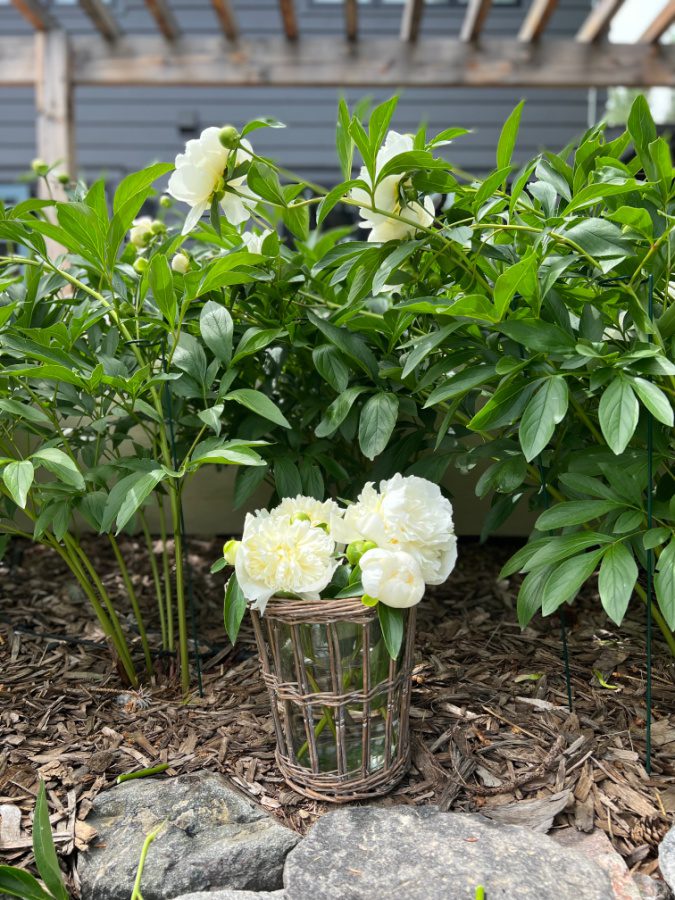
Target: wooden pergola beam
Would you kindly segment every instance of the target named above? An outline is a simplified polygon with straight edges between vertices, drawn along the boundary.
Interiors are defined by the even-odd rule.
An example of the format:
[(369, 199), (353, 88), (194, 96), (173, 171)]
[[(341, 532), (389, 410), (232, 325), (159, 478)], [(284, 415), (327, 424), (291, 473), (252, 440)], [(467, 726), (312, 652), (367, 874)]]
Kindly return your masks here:
[(165, 39), (171, 42), (177, 40), (180, 35), (180, 29), (173, 13), (166, 0), (145, 0), (145, 4)]
[(609, 29), (613, 18), (623, 4), (624, 0), (601, 0), (590, 13), (580, 28), (576, 35), (576, 41), (583, 43), (593, 43), (601, 39)]
[(358, 35), (358, 15), (357, 0), (344, 0), (345, 31), (347, 40), (351, 42), (356, 42)]
[(231, 41), (236, 41), (238, 37), (238, 30), (234, 13), (231, 7), (229, 0), (211, 0), (215, 12), (219, 20), (223, 32), (226, 38)]
[[(610, 87), (619, 83), (629, 87), (675, 86), (675, 45), (616, 44), (584, 45), (569, 39), (545, 40), (528, 45), (512, 39), (485, 39), (475, 44), (435, 37), (404, 46), (396, 37), (361, 40), (356, 46), (332, 37), (310, 37), (291, 45), (282, 37), (241, 40), (236, 46), (226, 43), (220, 35), (183, 38), (177, 45), (168, 44), (160, 35), (123, 35), (113, 46), (100, 37), (76, 35), (69, 40), (72, 85), (145, 86), (188, 85), (198, 87), (292, 86), (425, 87)], [(32, 86), (35, 81), (34, 36), (0, 36), (0, 86)]]
[(522, 42), (529, 43), (533, 42), (540, 38), (546, 28), (551, 17), (557, 5), (557, 0), (533, 0), (518, 35), (518, 40)]
[(84, 11), (93, 23), (99, 33), (108, 41), (113, 42), (122, 34), (121, 30), (110, 10), (111, 9), (99, 0), (79, 0), (79, 4)]
[[(178, 85), (232, 87), (268, 85), (278, 87), (296, 86), (421, 87), (605, 87), (620, 84), (630, 87), (675, 86), (675, 45), (604, 44), (589, 46), (566, 39), (525, 44), (515, 40), (485, 39), (476, 44), (434, 37), (405, 46), (396, 38), (363, 39), (355, 45), (329, 37), (308, 37), (292, 45), (283, 37), (240, 40), (236, 46), (226, 43), (220, 35), (185, 37), (173, 46), (158, 35), (124, 35), (112, 46), (100, 37), (71, 36), (71, 75), (74, 85), (159, 86)], [(0, 85), (30, 85), (34, 83), (33, 37), (0, 37)]]
[(279, 0), (279, 5), (284, 31), (287, 39), (291, 41), (296, 41), (299, 33), (296, 14), (294, 4), (294, 0)]
[(675, 0), (671, 0), (648, 26), (638, 40), (641, 44), (657, 43), (665, 33), (675, 22)]
[(58, 27), (56, 22), (50, 13), (39, 0), (12, 0), (13, 5), (22, 16), (38, 31), (46, 31)]
[(401, 19), (400, 39), (404, 42), (411, 43), (417, 40), (424, 8), (424, 0), (406, 0)]
[(492, 0), (469, 0), (463, 21), (460, 33), (460, 40), (464, 42), (469, 42), (477, 40), (480, 35), (484, 24), (486, 20), (492, 4)]

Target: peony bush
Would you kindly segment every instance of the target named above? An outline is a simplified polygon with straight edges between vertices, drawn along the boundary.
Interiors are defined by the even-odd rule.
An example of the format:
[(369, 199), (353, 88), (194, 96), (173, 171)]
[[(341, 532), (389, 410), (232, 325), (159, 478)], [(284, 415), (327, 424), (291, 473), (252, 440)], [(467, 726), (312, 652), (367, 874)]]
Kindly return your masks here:
[[(157, 165), (125, 178), (109, 202), (104, 183), (70, 185), (68, 202), (32, 200), (0, 210), (0, 317), (0, 534), (36, 539), (60, 554), (81, 584), (127, 680), (137, 682), (139, 650), (149, 674), (155, 666), (143, 623), (148, 599), (137, 597), (115, 535), (136, 526), (151, 544), (146, 512), (153, 504), (159, 510), (165, 553), (153, 562), (156, 609), (165, 649), (179, 651), (184, 690), (189, 684), (181, 519), (184, 483), (203, 465), (237, 466), (233, 505), (243, 506), (264, 483), (280, 519), (309, 549), (292, 585), (300, 593), (315, 593), (336, 559), (328, 544), (359, 546), (363, 593), (394, 609), (446, 578), (456, 558), (451, 510), (439, 487), (450, 470), (477, 477), (477, 494), (491, 501), (483, 538), (504, 523), (516, 507), (529, 506), (537, 520), (531, 540), (503, 571), (506, 578), (522, 572), (518, 609), (520, 624), (572, 602), (585, 582), (598, 576), (599, 599), (611, 620), (620, 623), (633, 597), (645, 602), (653, 580), (655, 620), (675, 653), (675, 497), (673, 421), (675, 319), (672, 282), (674, 201), (672, 160), (641, 98), (633, 108), (626, 133), (609, 141), (601, 124), (559, 153), (544, 152), (520, 167), (513, 163), (521, 106), (508, 117), (497, 145), (495, 170), (481, 179), (453, 169), (451, 143), (466, 134), (462, 128), (404, 136), (390, 129), (395, 97), (362, 116), (338, 106), (337, 151), (344, 181), (328, 190), (294, 177), (255, 152), (255, 130), (281, 124), (260, 118), (241, 128), (209, 128), (169, 165)], [(278, 516), (258, 513), (246, 521), (248, 552), (230, 546), (229, 561), (244, 567), (239, 593), (230, 588), (230, 609), (241, 611), (244, 584), (253, 603), (282, 588), (286, 574), (269, 571), (264, 559), (278, 537)], [(109, 595), (79, 538), (81, 522), (109, 536), (140, 636), (131, 647), (117, 601)], [(316, 534), (327, 498), (356, 497), (366, 478), (370, 483), (344, 515), (333, 515)], [(358, 228), (329, 226), (338, 204), (358, 212)], [(154, 218), (144, 208), (169, 173), (168, 188)], [(316, 505), (298, 513), (297, 496), (309, 497)]]

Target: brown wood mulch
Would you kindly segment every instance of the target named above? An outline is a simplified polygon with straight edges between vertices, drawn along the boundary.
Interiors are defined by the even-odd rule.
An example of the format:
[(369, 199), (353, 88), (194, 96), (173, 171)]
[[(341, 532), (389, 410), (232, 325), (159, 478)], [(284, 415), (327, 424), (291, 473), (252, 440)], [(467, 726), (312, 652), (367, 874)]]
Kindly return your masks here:
[[(645, 655), (644, 612), (637, 603), (620, 632), (604, 617), (593, 589), (569, 611), (568, 626), (574, 708), (568, 710), (558, 619), (537, 619), (522, 633), (515, 619), (516, 580), (498, 581), (499, 568), (516, 545), (500, 541), (482, 547), (468, 540), (461, 547), (459, 564), (450, 581), (420, 605), (412, 702), (413, 766), (401, 785), (379, 803), (436, 804), (445, 810), (479, 811), (497, 821), (523, 824), (544, 831), (572, 824), (583, 831), (601, 827), (630, 866), (649, 874), (657, 871), (656, 848), (675, 812), (675, 667), (659, 636), (654, 638), (652, 773), (645, 771)], [(222, 575), (208, 575), (223, 542), (191, 540), (190, 544), (203, 664), (204, 697), (181, 701), (171, 657), (158, 656), (156, 682), (137, 692), (124, 688), (84, 598), (58, 558), (43, 548), (17, 544), (0, 569), (0, 860), (17, 865), (31, 865), (29, 826), (39, 778), (47, 782), (57, 846), (72, 871), (75, 850), (83, 850), (95, 837), (85, 820), (96, 794), (112, 786), (118, 774), (164, 762), (170, 764), (166, 777), (205, 768), (223, 773), (234, 787), (296, 831), (304, 832), (329, 806), (299, 797), (286, 786), (274, 764), (274, 735), (250, 629), (246, 625), (235, 651), (226, 645), (222, 625)], [(144, 550), (131, 537), (122, 542), (137, 584), (148, 604), (152, 602), (152, 586)], [(87, 544), (123, 608), (123, 592), (102, 541), (92, 537)]]

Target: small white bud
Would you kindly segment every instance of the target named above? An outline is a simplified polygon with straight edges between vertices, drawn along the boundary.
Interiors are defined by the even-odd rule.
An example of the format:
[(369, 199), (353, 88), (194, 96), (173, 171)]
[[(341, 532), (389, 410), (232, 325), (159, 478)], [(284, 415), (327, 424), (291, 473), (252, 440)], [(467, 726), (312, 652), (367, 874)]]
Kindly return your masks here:
[(142, 217), (135, 220), (129, 234), (129, 240), (135, 247), (140, 248), (146, 247), (153, 235), (153, 220), (148, 217)]
[(185, 275), (189, 269), (190, 261), (187, 255), (180, 251), (179, 253), (175, 254), (171, 261), (171, 268), (174, 272)]

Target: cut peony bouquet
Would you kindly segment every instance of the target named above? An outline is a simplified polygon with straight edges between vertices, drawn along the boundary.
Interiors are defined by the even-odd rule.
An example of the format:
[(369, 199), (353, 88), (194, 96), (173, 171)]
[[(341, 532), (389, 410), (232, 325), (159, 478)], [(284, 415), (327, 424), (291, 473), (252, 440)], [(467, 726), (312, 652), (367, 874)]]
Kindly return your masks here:
[(225, 594), (225, 624), (230, 639), (235, 642), (247, 604), (262, 614), (271, 597), (312, 600), (360, 597), (365, 606), (376, 607), (384, 636), (395, 636), (387, 640), (387, 648), (394, 659), (399, 653), (402, 628), (396, 626), (402, 610), (420, 603), (427, 585), (443, 584), (455, 566), (457, 549), (452, 506), (436, 484), (420, 477), (396, 475), (376, 486), (367, 482), (356, 502), (344, 508), (332, 500), (323, 502), (304, 496), (284, 499), (276, 508), (247, 514), (241, 541), (229, 541), (224, 548), (224, 563), (235, 567)]

